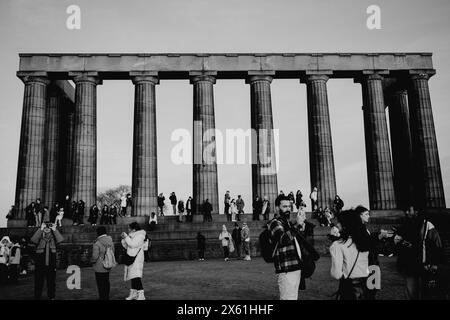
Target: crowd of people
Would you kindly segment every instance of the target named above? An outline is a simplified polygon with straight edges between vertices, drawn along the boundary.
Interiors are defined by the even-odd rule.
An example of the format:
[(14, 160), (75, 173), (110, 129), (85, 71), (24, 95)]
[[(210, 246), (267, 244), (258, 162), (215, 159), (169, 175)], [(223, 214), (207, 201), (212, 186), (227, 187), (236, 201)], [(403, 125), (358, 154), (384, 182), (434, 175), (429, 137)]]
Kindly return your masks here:
[[(440, 267), (444, 260), (442, 241), (434, 225), (412, 207), (407, 210), (399, 226), (390, 230), (369, 231), (370, 211), (362, 205), (343, 211), (344, 203), (337, 194), (331, 209), (327, 207), (322, 211), (318, 205), (317, 188), (313, 188), (310, 196), (313, 219), (318, 219), (318, 225), (330, 227), (328, 238), (332, 241), (329, 250), (331, 258), (330, 277), (338, 281), (335, 297), (341, 300), (372, 300), (376, 298), (379, 287), (370, 285), (369, 280), (376, 265), (379, 269), (379, 256), (397, 256), (398, 270), (405, 280), (406, 299), (422, 299), (439, 298), (446, 294), (440, 281)], [(314, 247), (314, 224), (306, 219), (306, 204), (299, 189), (296, 194), (291, 192), (286, 196), (282, 190), (275, 200), (275, 209), (273, 218), (269, 220), (270, 205), (266, 196), (256, 197), (253, 202), (253, 220), (267, 219), (264, 230), (259, 239), (261, 253), (266, 261), (274, 264), (280, 300), (296, 300), (299, 296), (299, 290), (306, 290), (306, 281), (313, 274), (319, 255)], [(64, 207), (55, 204), (50, 210), (38, 199), (26, 208), (28, 225), (40, 227), (29, 240), (34, 244), (35, 282), (35, 299), (41, 299), (43, 284), (47, 281), (47, 294), (49, 299), (55, 299), (56, 254), (59, 243), (64, 240), (57, 228), (60, 214), (64, 215)], [(117, 263), (114, 256), (114, 244), (104, 225), (117, 223), (116, 217), (130, 214), (131, 198), (125, 194), (122, 208), (104, 205), (101, 210), (95, 204), (91, 207), (88, 221), (94, 226), (99, 222), (101, 226), (97, 227), (97, 238), (92, 249), (92, 262), (100, 299), (109, 299), (110, 286), (109, 273)], [(148, 254), (151, 241), (137, 222), (129, 224), (129, 232), (121, 235), (121, 244), (126, 252), (121, 262), (124, 266), (124, 281), (130, 281), (130, 293), (126, 300), (145, 300), (142, 281), (144, 262), (149, 260)], [(227, 190), (224, 199), (227, 221), (234, 221), (234, 229), (230, 232), (224, 224), (216, 239), (221, 243), (225, 261), (230, 261), (230, 256), (234, 254), (236, 258), (251, 262), (250, 229), (244, 220), (241, 225), (239, 216), (244, 213), (245, 204), (240, 194), (235, 201)], [(29, 243), (24, 239), (5, 237), (0, 242), (0, 284), (17, 282), (19, 274), (26, 273), (30, 254)], [(185, 210), (189, 210), (188, 217), (192, 217), (193, 200), (190, 196), (185, 204), (172, 192), (169, 198), (174, 213), (182, 223)], [(203, 233), (197, 232), (198, 261), (204, 261), (207, 241)], [(84, 201), (72, 202), (71, 212), (75, 216), (72, 221), (81, 223), (79, 216), (84, 217)], [(149, 216), (148, 231), (154, 231), (158, 222), (158, 213), (152, 212)], [(207, 199), (203, 204), (204, 221), (209, 222), (212, 208)], [(164, 195), (160, 194), (158, 198), (159, 216), (163, 215)], [(268, 243), (262, 236), (265, 232), (268, 236)]]

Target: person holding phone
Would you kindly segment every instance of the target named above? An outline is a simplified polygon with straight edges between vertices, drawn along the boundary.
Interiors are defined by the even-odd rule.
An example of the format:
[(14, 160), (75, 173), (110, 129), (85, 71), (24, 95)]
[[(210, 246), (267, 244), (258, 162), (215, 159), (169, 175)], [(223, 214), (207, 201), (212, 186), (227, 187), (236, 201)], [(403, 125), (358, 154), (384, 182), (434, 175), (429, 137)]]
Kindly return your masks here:
[(141, 229), (137, 222), (132, 222), (129, 226), (129, 232), (128, 234), (124, 232), (121, 235), (122, 239), (121, 243), (126, 250), (126, 254), (134, 261), (129, 265), (125, 265), (124, 272), (124, 281), (131, 281), (131, 286), (130, 293), (126, 300), (145, 300), (144, 290), (143, 288), (142, 281), (144, 262), (144, 244), (146, 236), (146, 231)]

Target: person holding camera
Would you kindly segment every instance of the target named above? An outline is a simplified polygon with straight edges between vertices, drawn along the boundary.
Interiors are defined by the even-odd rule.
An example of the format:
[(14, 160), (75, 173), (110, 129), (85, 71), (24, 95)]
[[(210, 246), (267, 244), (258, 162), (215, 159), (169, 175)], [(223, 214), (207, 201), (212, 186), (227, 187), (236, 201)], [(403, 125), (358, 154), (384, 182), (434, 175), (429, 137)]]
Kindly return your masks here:
[(40, 229), (38, 229), (30, 239), (36, 245), (35, 264), (35, 286), (34, 297), (37, 301), (41, 299), (44, 281), (46, 278), (47, 284), (47, 294), (50, 301), (55, 299), (56, 257), (57, 245), (65, 239), (56, 228), (56, 225), (47, 221), (42, 224)]
[(124, 272), (124, 281), (131, 281), (131, 286), (130, 293), (126, 300), (145, 300), (144, 290), (143, 288), (142, 281), (144, 262), (144, 246), (146, 235), (146, 231), (141, 229), (137, 222), (132, 222), (129, 226), (129, 235), (124, 232), (121, 234), (122, 239), (121, 244), (126, 250), (126, 254), (122, 261), (125, 265)]

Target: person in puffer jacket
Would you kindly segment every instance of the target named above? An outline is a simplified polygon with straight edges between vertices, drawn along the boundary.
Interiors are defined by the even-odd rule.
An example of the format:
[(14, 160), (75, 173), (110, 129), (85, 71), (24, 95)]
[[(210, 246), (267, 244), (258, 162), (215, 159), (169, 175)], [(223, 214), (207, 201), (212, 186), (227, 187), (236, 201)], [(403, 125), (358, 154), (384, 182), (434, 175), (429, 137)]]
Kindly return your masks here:
[(144, 244), (146, 235), (146, 231), (141, 229), (137, 222), (134, 222), (129, 225), (129, 234), (122, 232), (122, 246), (126, 249), (126, 253), (130, 256), (135, 258), (134, 262), (128, 266), (125, 265), (124, 276), (124, 281), (131, 281), (131, 286), (130, 293), (126, 300), (145, 300), (144, 290), (143, 288), (142, 281), (144, 262)]

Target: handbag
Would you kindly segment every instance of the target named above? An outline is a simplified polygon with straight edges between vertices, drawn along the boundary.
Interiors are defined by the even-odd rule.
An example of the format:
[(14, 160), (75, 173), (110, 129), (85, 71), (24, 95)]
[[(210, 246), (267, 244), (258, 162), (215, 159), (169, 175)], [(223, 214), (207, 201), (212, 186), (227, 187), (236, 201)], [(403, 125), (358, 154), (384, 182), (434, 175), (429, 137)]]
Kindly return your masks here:
[(140, 248), (136, 255), (136, 256), (131, 256), (126, 253), (122, 256), (121, 260), (121, 264), (123, 264), (127, 266), (129, 266), (133, 264), (137, 256), (138, 255), (142, 248)]
[(351, 278), (350, 277), (356, 265), (357, 261), (359, 257), (359, 249), (357, 255), (357, 256), (353, 265), (346, 279), (343, 275), (339, 281), (339, 285), (338, 290), (335, 295), (336, 295), (336, 300), (347, 300), (350, 295), (351, 297), (351, 293), (353, 289), (353, 283)]

